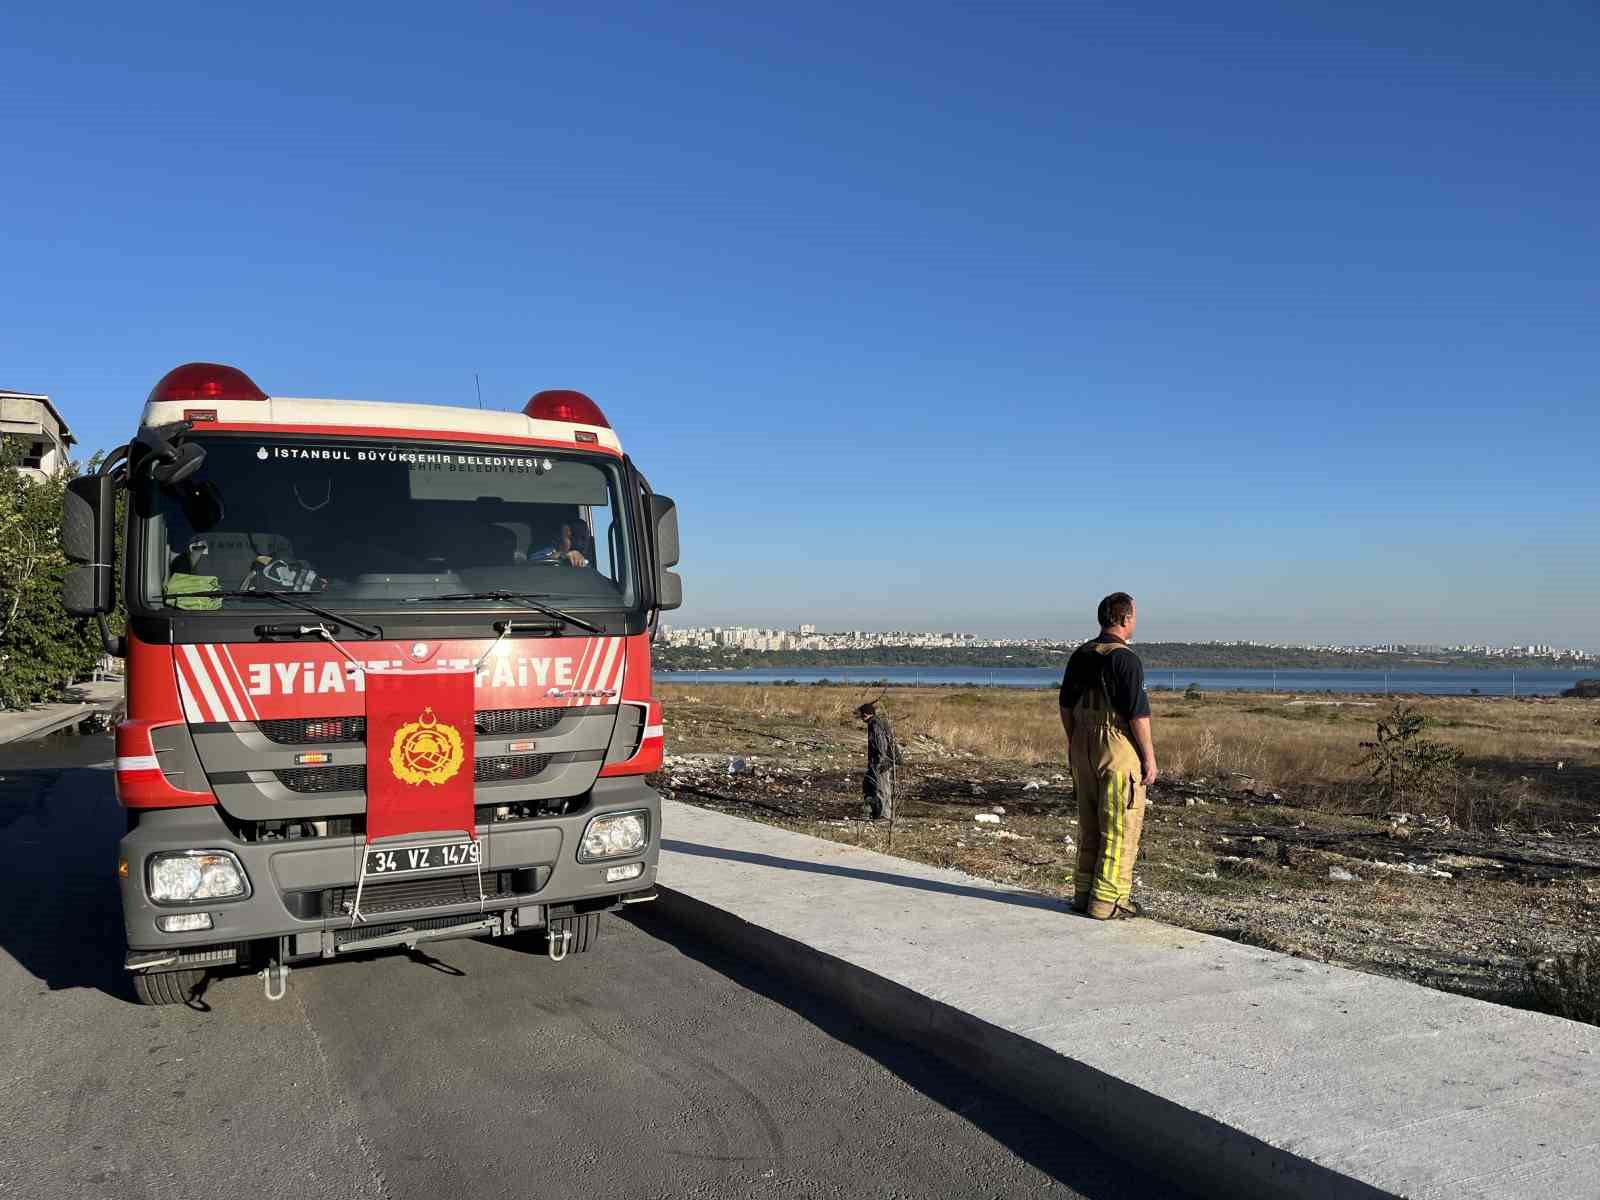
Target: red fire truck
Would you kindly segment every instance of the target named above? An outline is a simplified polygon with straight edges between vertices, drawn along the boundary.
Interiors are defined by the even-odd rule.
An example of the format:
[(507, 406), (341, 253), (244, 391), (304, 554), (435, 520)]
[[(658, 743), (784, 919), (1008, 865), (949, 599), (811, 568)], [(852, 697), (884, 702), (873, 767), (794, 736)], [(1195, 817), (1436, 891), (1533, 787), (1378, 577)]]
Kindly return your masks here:
[[(117, 862), (134, 990), (146, 1004), (185, 1001), (211, 969), (259, 969), (269, 996), (282, 996), (290, 963), (452, 938), (522, 935), (546, 939), (552, 958), (590, 948), (604, 912), (653, 897), (660, 838), (660, 802), (644, 778), (662, 762), (662, 715), (652, 695), (650, 642), (660, 613), (681, 604), (675, 504), (652, 491), (593, 400), (575, 391), (541, 391), (519, 412), (268, 396), (237, 368), (196, 362), (172, 370), (151, 391), (135, 438), (70, 487), (63, 522), (67, 608), (99, 619), (108, 650), (127, 659), (127, 715), (116, 732), (115, 790), (128, 819)], [(109, 631), (119, 578), (127, 633)], [(126, 491), (121, 563), (116, 562), (115, 510)]]

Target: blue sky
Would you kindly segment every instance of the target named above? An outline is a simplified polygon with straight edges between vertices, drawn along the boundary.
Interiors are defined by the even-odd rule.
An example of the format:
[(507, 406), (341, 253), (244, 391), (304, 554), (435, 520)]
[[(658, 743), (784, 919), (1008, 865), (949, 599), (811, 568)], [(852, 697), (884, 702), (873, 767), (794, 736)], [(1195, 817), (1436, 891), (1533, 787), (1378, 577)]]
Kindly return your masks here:
[(1544, 641), (1600, 647), (1600, 547), (1593, 482), (1600, 418), (1600, 13), (1592, 4), (1020, 4), (538, 6), (460, 3), (449, 6), (12, 6), (0, 20), (8, 67), (0, 158), (0, 386), (50, 392), (90, 449), (124, 440), (152, 382), (182, 360), (231, 361), (273, 393), (471, 404), (476, 370), (490, 405), (515, 408), (540, 387), (579, 387), (598, 399), (656, 485), (681, 501), (687, 604), (678, 620), (1082, 634), (1101, 593), (1125, 587), (1141, 599), (1141, 636)]

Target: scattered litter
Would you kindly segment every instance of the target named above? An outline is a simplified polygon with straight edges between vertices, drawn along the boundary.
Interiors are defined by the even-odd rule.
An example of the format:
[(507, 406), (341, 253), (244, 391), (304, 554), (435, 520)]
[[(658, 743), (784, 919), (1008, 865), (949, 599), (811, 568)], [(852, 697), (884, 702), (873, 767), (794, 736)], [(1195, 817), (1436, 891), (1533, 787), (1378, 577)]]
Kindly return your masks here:
[(1346, 882), (1353, 882), (1360, 881), (1360, 877), (1342, 867), (1336, 865), (1329, 868), (1328, 877), (1329, 881)]
[(991, 808), (991, 812), (998, 815), (1005, 815), (1006, 810), (1003, 806), (997, 805)]
[(1254, 844), (1259, 844), (1264, 843), (1267, 839), (1263, 836), (1257, 835), (1250, 838), (1250, 842)]
[(971, 794), (975, 796), (982, 796), (986, 793), (983, 788), (977, 784), (974, 783), (969, 785)]
[(727, 767), (727, 775), (732, 776), (741, 774), (750, 773), (750, 767), (746, 759), (739, 757), (729, 757)]
[(1040, 790), (1043, 786), (1042, 781), (1030, 780), (1024, 784), (1022, 791), (1027, 791)]
[(1192, 796), (1190, 796), (1185, 799), (1185, 807), (1192, 807), (1196, 806), (1198, 802), (1196, 798)]
[(1432, 878), (1450, 879), (1454, 877), (1452, 873), (1422, 863), (1410, 862), (1391, 863), (1372, 861), (1368, 865), (1381, 869), (1423, 875)]
[(1000, 824), (1001, 817), (991, 813), (979, 813), (974, 815), (974, 819), (977, 823), (984, 824)]
[(988, 836), (1003, 840), (1023, 840), (1023, 835), (1018, 834), (1009, 830), (1002, 829), (998, 829), (993, 831), (985, 831)]
[(1052, 782), (1060, 783), (1065, 781), (1065, 776), (1058, 773), (1051, 776)]

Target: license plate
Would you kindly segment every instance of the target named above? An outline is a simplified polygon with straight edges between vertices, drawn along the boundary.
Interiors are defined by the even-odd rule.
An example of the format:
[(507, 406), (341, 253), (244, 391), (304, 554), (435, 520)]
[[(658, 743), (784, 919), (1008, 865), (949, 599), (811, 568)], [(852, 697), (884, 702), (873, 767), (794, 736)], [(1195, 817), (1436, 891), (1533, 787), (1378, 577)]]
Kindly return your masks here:
[(480, 844), (472, 839), (446, 843), (403, 847), (392, 849), (374, 849), (366, 851), (366, 873), (369, 877), (386, 876), (446, 868), (476, 867), (480, 860)]

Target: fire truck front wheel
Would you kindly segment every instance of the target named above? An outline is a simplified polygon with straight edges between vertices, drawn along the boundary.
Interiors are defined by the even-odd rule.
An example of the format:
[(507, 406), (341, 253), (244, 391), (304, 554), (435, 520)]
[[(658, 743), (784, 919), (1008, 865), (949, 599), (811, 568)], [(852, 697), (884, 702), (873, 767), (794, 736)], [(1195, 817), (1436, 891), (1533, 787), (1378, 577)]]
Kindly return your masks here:
[(134, 991), (140, 1003), (146, 1005), (166, 1005), (187, 1003), (193, 996), (205, 976), (204, 969), (183, 969), (164, 972), (139, 972), (133, 976)]

